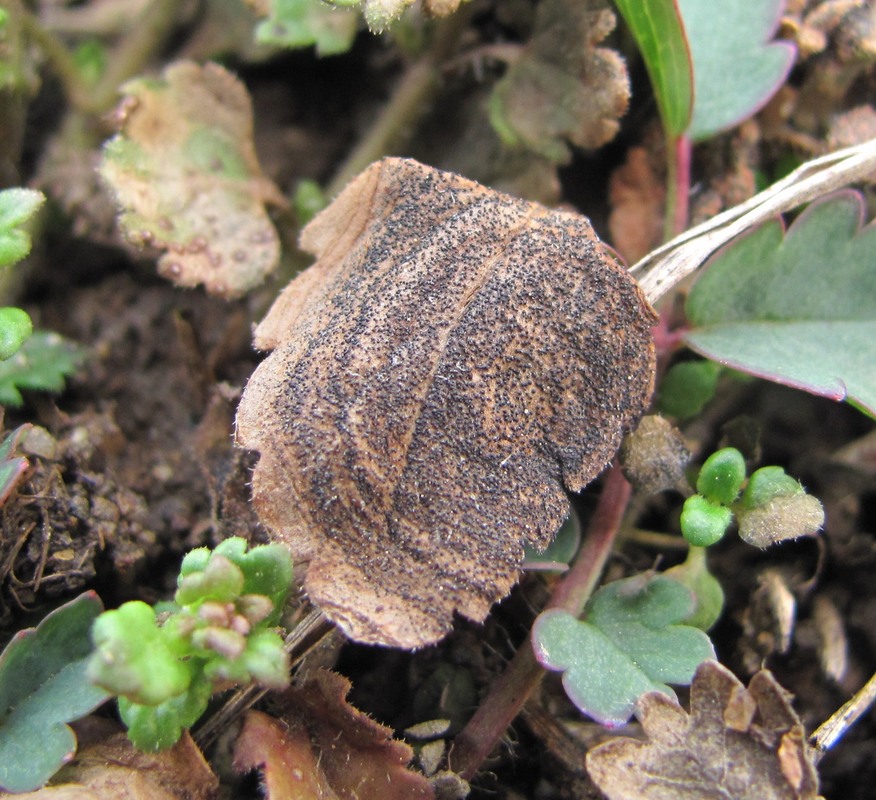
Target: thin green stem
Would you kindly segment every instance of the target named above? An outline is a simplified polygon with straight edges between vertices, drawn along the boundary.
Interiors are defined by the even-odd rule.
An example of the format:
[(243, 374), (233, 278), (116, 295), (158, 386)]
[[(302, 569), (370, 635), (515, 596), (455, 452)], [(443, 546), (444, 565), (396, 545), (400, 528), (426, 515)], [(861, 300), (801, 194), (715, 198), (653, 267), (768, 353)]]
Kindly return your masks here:
[(447, 18), (437, 22), (429, 48), (419, 60), (408, 68), (395, 88), (391, 97), (371, 126), (337, 171), (326, 190), (330, 198), (339, 193), (349, 181), (373, 162), (386, 155), (398, 152), (413, 133), (416, 122), (428, 107), (429, 102), (441, 87), (441, 67), (458, 45), (461, 33), (469, 22), (473, 4), (468, 4)]
[(88, 103), (88, 89), (70, 51), (62, 41), (50, 31), (45, 28), (35, 16), (21, 8), (21, 19), (24, 30), (46, 57), (53, 71), (60, 81), (69, 102), (75, 108), (81, 108)]
[[(450, 757), (450, 767), (468, 781), (472, 778), (542, 679), (546, 672), (536, 660), (528, 637), (520, 646), (503, 673), (493, 685), (476, 712), (454, 741)], [(614, 465), (607, 473), (600, 498), (582, 547), (574, 563), (555, 589), (546, 608), (563, 608), (576, 616), (580, 614), (597, 584), (620, 527), (632, 490), (618, 466)]]
[(110, 109), (117, 101), (119, 86), (128, 79), (141, 72), (153, 56), (165, 43), (178, 18), (181, 4), (176, 0), (153, 0), (147, 7), (129, 34), (118, 44), (109, 58), (107, 70), (90, 93), (89, 103), (82, 109), (94, 113), (102, 113)]
[(119, 86), (126, 80), (142, 71), (151, 58), (164, 44), (177, 19), (180, 6), (178, 0), (155, 0), (148, 5), (132, 30), (115, 48), (108, 60), (108, 67), (96, 86), (88, 86), (84, 81), (70, 51), (61, 39), (45, 28), (36, 17), (26, 11), (22, 11), (22, 19), (27, 33), (43, 52), (62, 85), (72, 108), (84, 114), (98, 115), (107, 111), (116, 103)]

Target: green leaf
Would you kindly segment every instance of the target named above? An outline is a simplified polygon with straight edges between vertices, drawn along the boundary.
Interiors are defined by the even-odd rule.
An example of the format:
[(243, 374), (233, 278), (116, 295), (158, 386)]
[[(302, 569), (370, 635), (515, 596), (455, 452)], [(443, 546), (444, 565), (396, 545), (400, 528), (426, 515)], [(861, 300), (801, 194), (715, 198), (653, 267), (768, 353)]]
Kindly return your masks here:
[(796, 50), (790, 42), (769, 42), (779, 23), (784, 4), (781, 0), (677, 0), (693, 63), (694, 93), (693, 113), (687, 133), (692, 140), (702, 140), (730, 127), (751, 116), (764, 105), (784, 81), (795, 59)]
[(355, 38), (358, 27), (358, 15), (355, 11), (335, 7), (320, 0), (272, 0), (269, 18), (259, 23), (255, 31), (256, 41), (260, 43), (292, 48), (315, 46), (318, 55), (323, 56), (343, 53), (349, 50)]
[(776, 497), (803, 494), (805, 491), (799, 482), (787, 474), (783, 468), (778, 466), (767, 466), (756, 470), (751, 477), (741, 499), (741, 506), (746, 509), (751, 509), (767, 505), (772, 500)]
[(121, 208), (119, 223), (131, 243), (152, 246), (168, 251), (159, 259), (158, 271), (181, 286), (204, 285), (210, 292), (226, 298), (239, 296), (260, 283), (278, 265), (280, 250), (279, 239), (264, 204), (285, 202), (277, 187), (263, 174), (255, 153), (251, 102), (244, 85), (226, 70), (213, 62), (202, 66), (184, 61), (168, 65), (160, 78), (131, 80), (121, 88), (132, 101), (119, 134), (106, 144), (99, 172), (112, 189)]
[(784, 234), (780, 222), (773, 221), (730, 243), (713, 257), (688, 296), (686, 308), (691, 329), (686, 336), (687, 343), (702, 354), (739, 370), (837, 400), (848, 399), (872, 415), (876, 415), (876, 372), (873, 368), (876, 337), (876, 225), (861, 229), (864, 202), (857, 192), (843, 191), (811, 205)]
[(581, 525), (577, 514), (573, 508), (569, 515), (546, 549), (539, 551), (530, 546), (524, 546), (524, 562), (523, 566), (524, 570), (553, 571), (565, 571), (579, 549), (581, 540)]
[(659, 383), (658, 407), (661, 412), (683, 419), (696, 416), (714, 396), (721, 367), (713, 362), (706, 360), (697, 360), (678, 363), (671, 366)]
[(128, 737), (135, 746), (144, 751), (157, 751), (172, 747), (179, 739), (183, 730), (190, 727), (202, 716), (208, 705), (212, 692), (212, 682), (201, 675), (194, 674), (188, 689), (180, 695), (171, 698), (155, 706), (136, 704), (124, 698), (119, 698), (118, 703), (120, 715), (128, 730)]
[(680, 523), (683, 536), (692, 545), (698, 547), (707, 547), (713, 545), (721, 539), (732, 521), (733, 515), (729, 508), (715, 503), (699, 494), (694, 494), (685, 501), (681, 515)]
[(86, 677), (86, 665), (91, 652), (89, 629), (102, 608), (99, 598), (91, 591), (54, 610), (34, 629), (19, 631), (0, 656), (0, 787), (11, 792), (33, 791), (43, 785), (75, 752), (76, 736), (66, 723), (86, 715), (106, 699), (108, 693), (91, 684)]
[(123, 603), (118, 609), (102, 613), (95, 622), (91, 634), (96, 649), (88, 664), (88, 676), (90, 680), (113, 694), (124, 697), (133, 703), (153, 706), (185, 692), (191, 681), (191, 671), (168, 647), (167, 640), (158, 626), (154, 609), (140, 600)]
[(736, 508), (740, 537), (749, 544), (763, 548), (779, 542), (817, 533), (824, 523), (824, 510), (819, 500), (808, 494), (800, 483), (786, 474), (782, 468), (775, 466), (760, 468), (752, 475), (740, 501)]
[(20, 349), (10, 358), (0, 363), (0, 404), (17, 407), (23, 404), (23, 398), (20, 390), (25, 389), (58, 392), (63, 390), (66, 377), (75, 371), (84, 358), (84, 351), (77, 345), (52, 332), (37, 332), (24, 341)]
[(0, 362), (9, 359), (20, 349), (26, 339), (31, 335), (33, 330), (31, 320), (28, 314), (21, 309), (13, 307), (0, 308)]
[(293, 577), (291, 556), (287, 548), (279, 544), (260, 545), (248, 550), (247, 542), (242, 537), (231, 537), (221, 542), (213, 551), (206, 548), (199, 548), (187, 554), (181, 566), (176, 602), (183, 606), (209, 599), (227, 599), (244, 595), (263, 595), (271, 601), (273, 609), (265, 624), (273, 624), (278, 620), (292, 585)]
[(701, 468), (696, 485), (697, 491), (705, 497), (717, 504), (728, 505), (734, 502), (738, 496), (746, 477), (746, 469), (744, 457), (737, 448), (727, 447), (717, 451), (708, 457)]
[(44, 202), (46, 197), (40, 192), (21, 188), (13, 188), (0, 191), (0, 267), (10, 266), (30, 253), (31, 245), (30, 235), (17, 228), (31, 218)]
[(667, 684), (689, 685), (698, 664), (715, 655), (710, 640), (703, 631), (679, 623), (694, 610), (694, 598), (691, 592), (675, 580), (660, 575), (647, 578), (639, 576), (611, 583), (593, 594), (582, 621), (558, 608), (540, 614), (533, 627), (532, 641), (536, 658), (548, 669), (564, 672), (563, 684), (568, 695), (579, 709), (602, 724), (612, 728), (626, 723), (634, 712), (637, 699), (646, 692), (657, 691), (673, 695)]
[(706, 549), (694, 546), (690, 548), (685, 562), (669, 569), (663, 574), (687, 587), (695, 595), (696, 603), (693, 612), (682, 620), (686, 624), (707, 631), (712, 627), (721, 615), (724, 605), (724, 593), (720, 583), (709, 571), (706, 561)]
[(637, 43), (650, 78), (665, 131), (672, 137), (678, 137), (686, 131), (690, 122), (694, 101), (694, 81), (688, 42), (676, 3), (672, 0), (616, 0), (616, 6), (624, 18)]

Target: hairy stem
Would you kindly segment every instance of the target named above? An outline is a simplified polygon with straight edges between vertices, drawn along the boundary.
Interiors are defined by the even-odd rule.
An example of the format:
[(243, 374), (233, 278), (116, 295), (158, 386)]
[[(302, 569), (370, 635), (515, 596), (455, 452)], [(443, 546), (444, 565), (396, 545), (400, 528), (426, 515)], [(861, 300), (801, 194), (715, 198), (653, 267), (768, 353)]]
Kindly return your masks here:
[(140, 72), (164, 43), (178, 16), (180, 5), (177, 0), (155, 0), (149, 4), (131, 31), (116, 47), (109, 58), (108, 67), (96, 86), (89, 86), (85, 83), (69, 49), (62, 40), (44, 27), (38, 18), (26, 11), (22, 11), (22, 20), (28, 34), (41, 49), (63, 86), (70, 105), (80, 113), (97, 115), (105, 112), (113, 106), (117, 99), (118, 88), (124, 81)]
[(70, 51), (62, 41), (50, 31), (46, 29), (34, 15), (22, 8), (20, 17), (23, 29), (43, 53), (62, 86), (69, 102), (74, 108), (80, 108), (88, 103), (88, 87), (85, 83)]
[[(450, 767), (468, 781), (472, 778), (542, 679), (545, 671), (536, 660), (528, 637), (520, 646), (503, 673), (493, 685), (474, 715), (455, 739), (450, 756)], [(631, 494), (631, 488), (618, 466), (614, 465), (608, 470), (599, 501), (580, 552), (570, 569), (558, 584), (546, 608), (561, 608), (579, 616), (596, 586), (607, 558), (611, 551)]]
[(107, 70), (91, 93), (90, 101), (84, 110), (93, 113), (102, 113), (108, 110), (116, 103), (119, 86), (125, 81), (141, 72), (153, 56), (165, 43), (178, 18), (181, 4), (176, 0), (153, 0), (145, 9), (142, 15), (130, 32), (119, 44), (110, 56)]
[(349, 181), (373, 162), (384, 156), (398, 151), (413, 133), (415, 124), (441, 86), (441, 67), (458, 45), (461, 33), (469, 22), (473, 4), (469, 4), (445, 19), (437, 22), (430, 46), (426, 53), (404, 73), (387, 104), (357, 145), (341, 165), (326, 189), (329, 198), (339, 193)]

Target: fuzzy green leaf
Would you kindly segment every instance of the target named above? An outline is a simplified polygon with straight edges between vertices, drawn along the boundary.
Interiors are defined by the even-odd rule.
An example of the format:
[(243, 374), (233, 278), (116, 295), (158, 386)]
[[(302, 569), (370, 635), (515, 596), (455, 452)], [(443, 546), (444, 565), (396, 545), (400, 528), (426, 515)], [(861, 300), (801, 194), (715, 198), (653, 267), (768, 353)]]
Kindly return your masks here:
[(694, 92), (693, 114), (687, 134), (694, 140), (705, 139), (746, 119), (760, 109), (782, 84), (794, 61), (796, 50), (789, 42), (769, 42), (778, 24), (784, 4), (781, 0), (677, 0), (693, 62)]
[(128, 728), (128, 737), (135, 746), (144, 751), (156, 751), (170, 748), (179, 740), (183, 730), (190, 727), (202, 716), (208, 705), (212, 692), (212, 683), (200, 675), (194, 675), (190, 685), (186, 691), (155, 706), (136, 704), (124, 698), (118, 700), (119, 710), (122, 720)]
[(0, 267), (8, 266), (22, 259), (31, 251), (31, 237), (18, 227), (29, 219), (45, 201), (45, 197), (41, 192), (20, 188), (12, 188), (0, 191)]
[[(211, 551), (207, 548), (199, 548), (187, 554), (181, 566), (176, 602), (182, 605), (192, 604), (208, 599), (227, 599), (231, 595), (263, 595), (271, 601), (274, 609), (266, 620), (267, 624), (274, 624), (278, 619), (291, 587), (293, 578), (291, 557), (287, 548), (279, 544), (262, 545), (249, 549), (246, 541), (240, 537), (229, 537)], [(222, 566), (218, 569), (212, 565), (214, 561)]]
[(734, 502), (738, 496), (746, 477), (745, 459), (737, 448), (727, 447), (719, 450), (709, 456), (704, 463), (698, 477), (696, 487), (698, 492), (713, 502), (724, 505), (728, 505)]
[(272, 0), (270, 7), (270, 16), (256, 27), (255, 38), (260, 43), (292, 48), (306, 47), (315, 44), (317, 54), (323, 56), (343, 53), (349, 50), (355, 38), (358, 27), (358, 13), (349, 9), (335, 7), (321, 0)]
[(123, 603), (118, 609), (102, 613), (95, 622), (91, 633), (96, 650), (89, 662), (88, 676), (93, 682), (116, 695), (123, 696), (135, 703), (153, 706), (183, 693), (189, 686), (192, 672), (171, 650), (157, 624), (154, 608), (140, 601)]
[(690, 122), (694, 101), (694, 82), (688, 42), (675, 0), (616, 0), (616, 5), (634, 36), (646, 66), (656, 98), (664, 128), (670, 136), (677, 137), (684, 133)]
[(703, 631), (678, 623), (693, 612), (695, 604), (693, 593), (676, 581), (660, 575), (647, 578), (639, 576), (609, 584), (594, 594), (581, 621), (564, 610), (554, 609), (540, 615), (533, 626), (532, 643), (537, 659), (545, 668), (564, 672), (563, 684), (569, 697), (581, 711), (609, 728), (628, 722), (639, 696), (651, 690), (673, 695), (667, 684), (689, 685), (698, 664), (715, 655), (710, 640)]
[(18, 351), (33, 331), (32, 323), (28, 314), (20, 308), (14, 307), (2, 307), (0, 311), (0, 361), (9, 359)]
[(84, 357), (84, 351), (77, 345), (52, 332), (37, 332), (24, 341), (23, 345), (11, 358), (0, 362), (0, 404), (17, 407), (23, 404), (23, 398), (20, 390), (25, 389), (58, 392), (63, 390), (66, 377), (73, 373)]
[(694, 494), (685, 501), (681, 515), (680, 524), (683, 536), (692, 545), (698, 547), (707, 547), (716, 543), (723, 537), (733, 518), (732, 512), (729, 508), (715, 503), (699, 494)]
[(100, 599), (89, 591), (52, 612), (36, 628), (19, 631), (0, 656), (0, 787), (13, 792), (32, 791), (43, 785), (75, 752), (77, 738), (66, 723), (86, 715), (108, 697), (106, 692), (90, 683), (85, 674), (91, 647), (89, 631), (93, 621), (102, 610)]
[(690, 346), (711, 359), (749, 373), (837, 400), (848, 399), (872, 415), (876, 415), (876, 288), (876, 226), (871, 224), (862, 230), (863, 202), (859, 193), (844, 191), (811, 205), (784, 234), (780, 222), (768, 222), (748, 235), (735, 240), (713, 257), (688, 296), (686, 308), (691, 327), (685, 339)]

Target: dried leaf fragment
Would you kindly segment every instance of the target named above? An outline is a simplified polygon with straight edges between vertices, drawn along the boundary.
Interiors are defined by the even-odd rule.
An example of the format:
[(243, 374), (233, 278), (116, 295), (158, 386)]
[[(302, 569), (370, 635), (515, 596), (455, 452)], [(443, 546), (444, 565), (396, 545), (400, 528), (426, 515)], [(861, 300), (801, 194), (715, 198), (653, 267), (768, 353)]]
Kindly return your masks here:
[(276, 186), (262, 174), (254, 149), (251, 104), (244, 86), (230, 73), (216, 64), (199, 65), (180, 61), (167, 67), (160, 79), (136, 79), (122, 87), (127, 97), (120, 108), (121, 132), (106, 144), (100, 171), (113, 190), (121, 208), (119, 222), (128, 239), (136, 245), (152, 245), (167, 251), (158, 263), (159, 272), (183, 287), (204, 284), (209, 292), (225, 297), (236, 297), (259, 284), (279, 261), (279, 238), (264, 208), (264, 203), (283, 204), (283, 198)]
[(310, 561), (305, 586), (310, 598), (354, 640), (412, 648), (436, 641), (449, 631), (454, 610), (479, 622), (516, 581), (525, 543), (543, 550), (568, 514), (566, 491), (578, 491), (598, 474), (649, 401), (653, 382), (652, 311), (624, 269), (606, 257), (588, 222), (578, 215), (556, 212), (489, 190), (469, 180), (404, 159), (384, 159), (365, 170), (302, 233), (301, 244), (319, 259), (287, 287), (256, 331), (256, 347), (274, 350), (251, 377), (237, 414), (238, 442), (261, 453), (254, 477), (254, 500), (263, 523), (292, 549), (297, 562)]
[(490, 117), (494, 127), (507, 145), (526, 148), (556, 163), (567, 163), (571, 157), (570, 144), (583, 148), (596, 148), (613, 139), (620, 127), (619, 119), (626, 111), (630, 93), (626, 64), (616, 51), (596, 46), (615, 28), (615, 14), (600, 0), (546, 0), (537, 6), (534, 32), (527, 48), (496, 86), (490, 101)]
[(691, 688), (691, 711), (689, 716), (675, 701), (660, 693), (647, 694), (640, 703), (640, 717), (648, 742), (619, 737), (593, 749), (586, 758), (589, 775), (610, 800), (749, 800), (811, 800), (817, 796), (817, 778), (802, 724), (791, 706), (789, 696), (768, 671), (757, 672), (746, 689), (731, 672), (716, 662), (706, 662), (699, 668)]
[(349, 704), (345, 698), (350, 689), (350, 682), (336, 673), (320, 670), (303, 687), (284, 692), (286, 710), (281, 721), (256, 711), (250, 711), (235, 746), (234, 767), (240, 772), (262, 768), (269, 800), (432, 800), (433, 792), (427, 778), (406, 768), (413, 756), (413, 750), (405, 743), (391, 738), (391, 731)]

